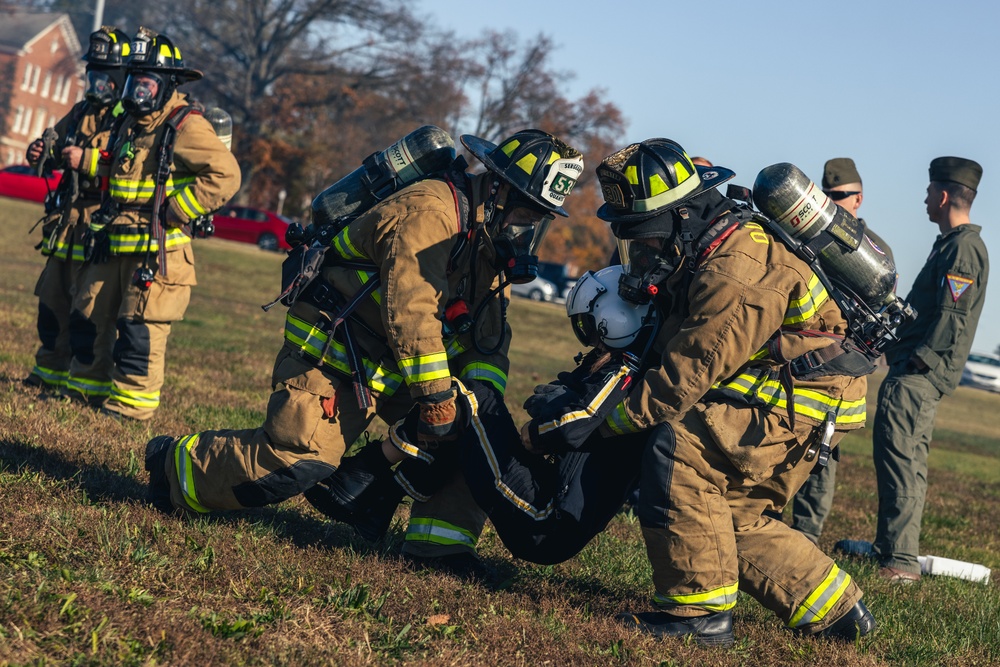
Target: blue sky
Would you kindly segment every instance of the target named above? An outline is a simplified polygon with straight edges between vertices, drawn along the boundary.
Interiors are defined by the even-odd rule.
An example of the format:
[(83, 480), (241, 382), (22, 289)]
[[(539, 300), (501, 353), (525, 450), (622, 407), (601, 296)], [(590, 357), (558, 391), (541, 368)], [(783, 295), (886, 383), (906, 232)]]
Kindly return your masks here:
[[(985, 171), (971, 216), (1000, 267), (1000, 2), (959, 0), (949, 2), (880, 0), (715, 2), (555, 2), (512, 0), (484, 3), (455, 0), (425, 0), (413, 9), (464, 37), (476, 37), (485, 29), (516, 30), (523, 41), (543, 32), (555, 41), (554, 69), (574, 73), (564, 89), (574, 98), (601, 87), (629, 120), (623, 144), (661, 135), (679, 141), (691, 155), (699, 154), (737, 171), (735, 182), (751, 187), (760, 168), (778, 162), (793, 162), (818, 183), (827, 158), (853, 157), (864, 181), (865, 199), (859, 213), (892, 247), (899, 272), (899, 292), (905, 297), (937, 234), (937, 226), (928, 221), (923, 203), (930, 159), (946, 154), (976, 159)], [(1000, 276), (994, 276), (973, 349), (990, 353), (1000, 345)], [(604, 156), (586, 156), (592, 166)]]

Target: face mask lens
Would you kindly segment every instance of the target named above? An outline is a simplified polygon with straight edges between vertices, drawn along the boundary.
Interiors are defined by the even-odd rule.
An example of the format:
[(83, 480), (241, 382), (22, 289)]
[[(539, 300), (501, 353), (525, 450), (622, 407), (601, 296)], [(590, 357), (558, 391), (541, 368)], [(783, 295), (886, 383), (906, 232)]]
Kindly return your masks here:
[(642, 239), (640, 240), (632, 240), (627, 249), (628, 257), (628, 272), (634, 275), (644, 275), (656, 265), (661, 253), (661, 244), (658, 239)]
[(88, 87), (86, 93), (87, 98), (95, 102), (102, 102), (106, 103), (113, 100), (114, 92), (112, 80), (110, 76), (105, 72), (95, 71), (89, 71), (87, 74)]
[(159, 89), (162, 85), (158, 78), (147, 73), (139, 77), (131, 75), (127, 79), (123, 95), (123, 99), (134, 109), (139, 110), (152, 110), (155, 105), (156, 96)]

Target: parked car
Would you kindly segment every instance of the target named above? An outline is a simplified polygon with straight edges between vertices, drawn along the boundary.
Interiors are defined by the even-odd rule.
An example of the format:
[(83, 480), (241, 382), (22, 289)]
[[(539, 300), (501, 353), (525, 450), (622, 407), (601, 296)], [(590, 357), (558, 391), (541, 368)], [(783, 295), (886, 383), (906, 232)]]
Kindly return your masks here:
[(566, 265), (558, 263), (541, 261), (539, 264), (539, 276), (550, 282), (555, 286), (558, 299), (564, 301), (568, 295), (569, 292), (576, 283), (577, 279), (570, 276), (569, 270)]
[(260, 249), (272, 251), (287, 250), (291, 247), (285, 240), (285, 233), (292, 220), (267, 210), (244, 206), (230, 205), (222, 208), (212, 217), (215, 230), (214, 236), (218, 238), (256, 244)]
[(1000, 392), (1000, 357), (995, 355), (972, 353), (968, 358), (961, 377), (960, 384), (988, 390), (995, 392)]
[(43, 203), (49, 191), (54, 191), (60, 182), (61, 172), (57, 171), (45, 177), (38, 177), (34, 168), (28, 165), (12, 165), (0, 169), (0, 196), (22, 199)]
[(511, 285), (511, 293), (518, 296), (531, 299), (535, 301), (555, 301), (559, 295), (558, 289), (554, 283), (541, 277), (537, 277), (528, 283), (514, 284)]

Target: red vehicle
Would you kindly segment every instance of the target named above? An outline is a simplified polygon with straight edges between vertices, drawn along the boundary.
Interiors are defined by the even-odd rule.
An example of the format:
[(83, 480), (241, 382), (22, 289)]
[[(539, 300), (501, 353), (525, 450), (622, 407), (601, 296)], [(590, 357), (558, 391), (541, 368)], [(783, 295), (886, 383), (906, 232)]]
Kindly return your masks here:
[(43, 203), (48, 193), (56, 189), (61, 178), (61, 172), (54, 172), (46, 177), (38, 177), (34, 168), (28, 165), (13, 165), (0, 169), (0, 196), (22, 199)]
[(285, 240), (285, 233), (292, 220), (266, 210), (236, 205), (231, 205), (222, 208), (212, 217), (215, 230), (214, 236), (218, 238), (256, 244), (260, 249), (273, 251), (290, 249), (290, 245)]

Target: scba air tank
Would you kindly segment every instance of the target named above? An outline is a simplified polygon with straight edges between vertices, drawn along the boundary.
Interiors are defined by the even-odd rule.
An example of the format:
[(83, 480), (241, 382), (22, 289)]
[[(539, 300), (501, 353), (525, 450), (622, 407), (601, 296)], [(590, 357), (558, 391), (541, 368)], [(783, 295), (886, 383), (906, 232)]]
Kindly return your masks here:
[(366, 210), (389, 194), (430, 174), (447, 169), (456, 158), (455, 142), (448, 133), (435, 126), (428, 125), (419, 128), (384, 150), (373, 154), (364, 160), (363, 165), (327, 188), (314, 198), (312, 205), (314, 225), (324, 225)]
[(216, 134), (228, 150), (231, 150), (233, 133), (233, 121), (231, 115), (217, 106), (207, 110), (204, 114), (205, 119), (210, 122)]
[(797, 167), (789, 163), (779, 163), (764, 168), (757, 176), (753, 189), (753, 201), (760, 210), (794, 239), (804, 244), (809, 242), (823, 231), (828, 231), (836, 240), (819, 251), (819, 258), (824, 271), (834, 280), (844, 285), (873, 310), (895, 301), (896, 269), (893, 261), (866, 234), (862, 234), (862, 223), (836, 204)]

